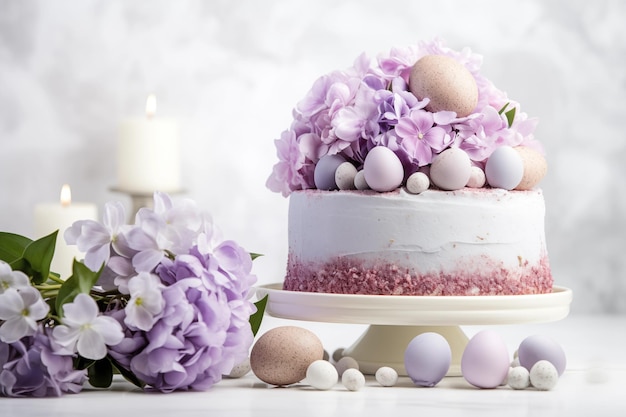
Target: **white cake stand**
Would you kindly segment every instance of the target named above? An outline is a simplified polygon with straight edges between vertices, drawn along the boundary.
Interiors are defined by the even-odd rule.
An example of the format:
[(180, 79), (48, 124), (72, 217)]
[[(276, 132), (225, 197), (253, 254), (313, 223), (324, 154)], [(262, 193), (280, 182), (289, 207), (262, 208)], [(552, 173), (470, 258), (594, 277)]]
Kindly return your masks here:
[(380, 366), (391, 366), (401, 375), (406, 375), (404, 364), (404, 349), (415, 336), (425, 332), (438, 332), (448, 340), (452, 351), (452, 362), (448, 376), (459, 376), (461, 359), (468, 338), (461, 329), (460, 325), (487, 325), (533, 323), (557, 321), (568, 316), (573, 292), (567, 288), (555, 286), (552, 293), (535, 295), (489, 296), (394, 296), (331, 294), (287, 291), (282, 290), (282, 284), (272, 284), (256, 288), (257, 297), (269, 296), (266, 311), (271, 316), (289, 319), (308, 321), (339, 323), (368, 324), (368, 328), (356, 342), (344, 351), (344, 355), (356, 359), (362, 372), (373, 375)]

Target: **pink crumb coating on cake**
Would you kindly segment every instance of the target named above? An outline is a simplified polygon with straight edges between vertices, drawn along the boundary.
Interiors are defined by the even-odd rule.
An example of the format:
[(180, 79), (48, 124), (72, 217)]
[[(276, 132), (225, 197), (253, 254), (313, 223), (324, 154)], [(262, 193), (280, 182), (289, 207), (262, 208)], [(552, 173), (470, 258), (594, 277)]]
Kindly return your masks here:
[[(359, 262), (340, 258), (321, 267), (303, 264), (290, 257), (287, 274), (283, 286), (283, 290), (296, 291), (347, 294), (439, 296), (515, 295), (551, 293), (553, 282), (547, 254), (544, 254), (538, 264), (533, 265), (520, 261), (521, 270), (513, 271), (497, 266), (495, 261), (482, 257), (457, 268), (456, 272), (435, 272), (422, 274), (412, 273), (393, 264), (385, 263), (373, 268), (366, 268)], [(490, 271), (488, 275), (477, 271), (478, 266)]]

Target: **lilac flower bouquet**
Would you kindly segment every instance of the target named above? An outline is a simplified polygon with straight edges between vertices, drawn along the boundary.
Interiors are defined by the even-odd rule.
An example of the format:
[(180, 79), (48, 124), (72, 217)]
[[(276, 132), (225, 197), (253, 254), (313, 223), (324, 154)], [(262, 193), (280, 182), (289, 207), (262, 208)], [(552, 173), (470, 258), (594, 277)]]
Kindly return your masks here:
[(262, 317), (266, 299), (251, 303), (249, 293), (257, 278), (251, 273), (252, 261), (257, 255), (248, 253), (235, 242), (223, 239), (207, 214), (202, 212), (191, 200), (173, 200), (166, 194), (154, 193), (154, 209), (143, 208), (137, 213), (134, 224), (125, 224), (124, 207), (119, 203), (106, 204), (102, 223), (90, 220), (77, 221), (64, 234), (65, 240), (85, 253), (84, 261), (74, 261), (72, 274), (67, 280), (49, 270), (58, 232), (34, 241), (19, 235), (0, 232), (0, 396), (25, 397), (57, 396), (80, 391), (86, 381), (96, 387), (109, 387), (116, 371), (142, 389), (164, 392), (179, 390), (203, 390), (215, 384), (236, 365), (246, 358)]
[[(267, 182), (268, 189), (286, 196), (297, 190), (315, 188), (314, 172), (317, 162), (324, 156), (338, 154), (358, 168), (362, 166), (368, 152), (376, 146), (386, 146), (397, 155), (403, 166), (406, 177), (431, 163), (435, 155), (448, 148), (457, 147), (465, 151), (475, 165), (481, 166), (495, 148), (502, 145), (531, 147), (543, 153), (541, 146), (532, 136), (538, 121), (520, 110), (519, 104), (511, 100), (479, 72), (483, 58), (466, 48), (459, 52), (446, 47), (442, 41), (435, 40), (404, 48), (396, 48), (372, 61), (363, 54), (357, 58), (351, 68), (326, 74), (315, 81), (311, 89), (295, 107), (291, 125), (275, 142), (278, 159)], [(467, 68), (474, 78), (478, 89), (478, 103), (473, 113), (463, 118), (451, 111), (426, 111), (429, 99), (418, 100), (408, 89), (409, 77), (413, 64), (426, 55), (444, 55), (452, 58)]]

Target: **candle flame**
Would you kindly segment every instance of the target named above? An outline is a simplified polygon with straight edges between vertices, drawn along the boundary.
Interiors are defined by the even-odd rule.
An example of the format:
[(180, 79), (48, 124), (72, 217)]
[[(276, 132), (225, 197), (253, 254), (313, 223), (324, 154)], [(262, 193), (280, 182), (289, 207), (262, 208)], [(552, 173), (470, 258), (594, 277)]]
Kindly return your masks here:
[(60, 201), (62, 206), (65, 207), (69, 206), (71, 202), (71, 190), (69, 185), (65, 183), (62, 187), (60, 197)]
[(155, 115), (157, 103), (156, 102), (156, 97), (154, 94), (150, 94), (147, 99), (146, 104), (146, 117), (151, 118)]

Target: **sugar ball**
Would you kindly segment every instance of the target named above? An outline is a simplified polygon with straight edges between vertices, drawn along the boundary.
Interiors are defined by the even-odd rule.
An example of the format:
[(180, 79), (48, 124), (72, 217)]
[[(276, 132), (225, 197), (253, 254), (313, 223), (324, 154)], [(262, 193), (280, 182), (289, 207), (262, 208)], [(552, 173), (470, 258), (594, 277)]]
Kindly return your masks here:
[(333, 190), (337, 189), (337, 185), (335, 181), (335, 174), (338, 168), (342, 163), (346, 162), (345, 158), (340, 155), (334, 154), (336, 155), (324, 155), (317, 163), (314, 170), (314, 182), (317, 189), (324, 190)]
[(558, 381), (559, 377), (557, 370), (554, 365), (546, 360), (541, 360), (534, 364), (529, 373), (531, 385), (539, 390), (549, 390), (555, 387)]
[(451, 57), (443, 55), (427, 55), (418, 60), (412, 67), (409, 79), (409, 89), (419, 100), (429, 97), (430, 101), (426, 107), (427, 111), (436, 112), (445, 110), (456, 112), (458, 117), (465, 117), (472, 113), (478, 102), (478, 89), (476, 81), (473, 75), (463, 64)]
[(354, 180), (357, 173), (356, 167), (351, 163), (346, 161), (340, 164), (337, 168), (335, 172), (335, 182), (337, 186), (340, 190), (345, 190), (356, 189)]
[(342, 376), (344, 372), (348, 369), (359, 369), (359, 365), (357, 361), (353, 358), (349, 356), (343, 356), (337, 361), (335, 366), (336, 366), (339, 376)]
[(316, 360), (309, 365), (306, 372), (306, 380), (309, 385), (319, 390), (327, 390), (333, 387), (338, 381), (338, 374), (336, 368), (329, 362), (325, 360)]
[(425, 173), (421, 172), (415, 172), (408, 177), (406, 184), (406, 188), (409, 193), (414, 194), (419, 194), (427, 190), (430, 185), (430, 181), (428, 177)]
[(351, 369), (346, 369), (341, 378), (342, 383), (348, 390), (353, 391), (357, 391), (364, 387), (365, 383), (365, 378), (363, 374), (359, 370), (354, 368), (349, 368)]
[(240, 378), (246, 375), (251, 369), (250, 363), (250, 359), (246, 357), (246, 359), (238, 364), (235, 365), (227, 376), (230, 378)]
[(363, 168), (365, 181), (371, 189), (380, 192), (386, 192), (391, 191), (397, 188), (402, 184), (404, 177), (404, 168), (398, 156), (393, 151), (386, 147), (382, 146), (377, 146), (370, 150), (365, 158)]
[(458, 148), (449, 148), (434, 157), (430, 169), (430, 180), (438, 187), (444, 190), (458, 190), (464, 188), (470, 179), (471, 171), (471, 161), (466, 152)]
[(378, 369), (375, 374), (376, 381), (382, 386), (386, 387), (390, 387), (394, 386), (397, 382), (398, 378), (398, 374), (396, 370), (390, 367), (383, 366)]
[(362, 170), (358, 171), (354, 179), (354, 184), (356, 189), (359, 190), (366, 190), (370, 189), (370, 188), (365, 179), (364, 172), (365, 171)]
[(483, 170), (477, 166), (472, 166), (471, 168), (470, 177), (467, 184), (467, 187), (474, 188), (481, 188), (485, 186), (486, 180), (485, 174)]
[(252, 348), (250, 356), (250, 363), (253, 373), (261, 380), (271, 385), (284, 386), (299, 382), (306, 377), (306, 371), (309, 365), (316, 360), (323, 358), (323, 345), (317, 336), (309, 330), (295, 326), (282, 326), (268, 330), (258, 339)]
[(530, 376), (529, 371), (525, 368), (521, 366), (517, 366), (510, 369), (508, 375), (508, 379), (507, 383), (512, 389), (519, 390), (525, 389), (529, 387), (530, 383)]

